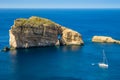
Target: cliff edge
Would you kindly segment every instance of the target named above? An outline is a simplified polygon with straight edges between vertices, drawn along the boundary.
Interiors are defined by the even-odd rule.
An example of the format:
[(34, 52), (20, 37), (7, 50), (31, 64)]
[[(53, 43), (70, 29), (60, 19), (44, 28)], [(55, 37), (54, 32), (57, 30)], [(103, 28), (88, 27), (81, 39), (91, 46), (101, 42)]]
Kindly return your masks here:
[(64, 45), (81, 45), (83, 44), (83, 40), (82, 39), (81, 34), (80, 34), (77, 32), (68, 28), (62, 26), (54, 22), (53, 22), (50, 20), (43, 18), (33, 16), (28, 19), (22, 18), (16, 19), (14, 22), (14, 24), (9, 31), (10, 39), (9, 43), (12, 48), (25, 48), (34, 47), (47, 46)]

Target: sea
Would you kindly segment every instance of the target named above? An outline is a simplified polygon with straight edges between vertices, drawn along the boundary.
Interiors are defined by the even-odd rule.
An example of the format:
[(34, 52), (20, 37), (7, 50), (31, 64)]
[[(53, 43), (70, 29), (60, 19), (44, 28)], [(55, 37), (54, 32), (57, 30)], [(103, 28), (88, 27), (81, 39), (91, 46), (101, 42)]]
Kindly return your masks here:
[[(120, 80), (120, 44), (110, 43), (94, 43), (91, 41), (93, 36), (97, 35), (100, 36), (110, 36), (116, 40), (120, 40), (120, 9), (0, 9), (0, 50), (4, 47), (9, 45), (9, 31), (11, 27), (14, 23), (14, 20), (18, 18), (28, 18), (32, 16), (36, 16), (46, 18), (51, 20), (61, 25), (72, 29), (80, 33), (84, 42), (84, 46), (60, 46), (44, 47), (25, 49), (11, 50), (13, 51), (4, 52), (0, 51), (0, 80)], [(102, 68), (98, 66), (98, 62), (99, 64), (101, 62), (103, 57), (102, 53), (103, 49), (105, 52), (106, 58), (108, 61), (109, 68)]]

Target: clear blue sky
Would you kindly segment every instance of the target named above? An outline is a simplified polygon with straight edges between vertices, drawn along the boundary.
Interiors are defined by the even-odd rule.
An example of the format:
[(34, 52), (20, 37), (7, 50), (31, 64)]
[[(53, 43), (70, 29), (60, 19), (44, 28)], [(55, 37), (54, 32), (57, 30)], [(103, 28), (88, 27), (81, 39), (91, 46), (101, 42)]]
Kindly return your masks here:
[(120, 0), (0, 0), (0, 8), (120, 8)]

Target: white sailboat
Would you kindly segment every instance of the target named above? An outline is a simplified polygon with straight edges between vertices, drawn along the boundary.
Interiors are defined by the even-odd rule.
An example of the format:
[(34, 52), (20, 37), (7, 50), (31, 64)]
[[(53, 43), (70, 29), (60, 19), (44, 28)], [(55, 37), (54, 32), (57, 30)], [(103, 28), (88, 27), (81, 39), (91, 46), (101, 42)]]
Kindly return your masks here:
[(100, 63), (98, 63), (99, 67), (104, 68), (108, 68), (108, 63), (104, 50), (103, 51), (103, 61)]

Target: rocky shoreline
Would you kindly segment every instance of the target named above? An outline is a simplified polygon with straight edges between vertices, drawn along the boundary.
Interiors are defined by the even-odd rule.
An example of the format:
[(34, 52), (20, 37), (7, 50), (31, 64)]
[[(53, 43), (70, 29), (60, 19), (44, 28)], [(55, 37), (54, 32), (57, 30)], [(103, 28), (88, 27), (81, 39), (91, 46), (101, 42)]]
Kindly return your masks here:
[[(63, 45), (61, 46), (75, 45), (80, 46), (84, 44), (81, 34), (76, 31), (73, 30), (60, 25), (48, 19), (44, 18), (36, 17), (37, 16), (33, 16), (28, 19), (22, 18), (20, 18), (15, 20), (13, 25), (9, 31), (10, 38), (9, 40), (10, 48), (8, 47), (3, 47), (5, 48), (1, 51), (7, 51), (15, 49), (24, 48), (42, 47), (51, 46), (59, 46)], [(93, 36), (92, 41), (92, 42), (107, 43), (115, 43), (120, 44), (120, 41), (118, 40), (113, 39), (112, 37), (104, 36)]]

